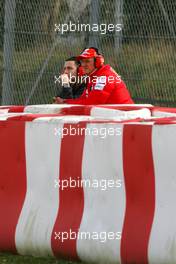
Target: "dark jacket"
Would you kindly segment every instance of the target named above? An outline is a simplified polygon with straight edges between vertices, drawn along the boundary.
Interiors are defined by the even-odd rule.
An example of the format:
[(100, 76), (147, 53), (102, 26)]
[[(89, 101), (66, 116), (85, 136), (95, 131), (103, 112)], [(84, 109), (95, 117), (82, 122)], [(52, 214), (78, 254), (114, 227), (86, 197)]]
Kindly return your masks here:
[(56, 97), (59, 97), (63, 99), (74, 99), (79, 98), (82, 94), (85, 88), (86, 88), (86, 84), (84, 83), (74, 83), (76, 84), (71, 84), (70, 87), (60, 86), (58, 87), (58, 91)]

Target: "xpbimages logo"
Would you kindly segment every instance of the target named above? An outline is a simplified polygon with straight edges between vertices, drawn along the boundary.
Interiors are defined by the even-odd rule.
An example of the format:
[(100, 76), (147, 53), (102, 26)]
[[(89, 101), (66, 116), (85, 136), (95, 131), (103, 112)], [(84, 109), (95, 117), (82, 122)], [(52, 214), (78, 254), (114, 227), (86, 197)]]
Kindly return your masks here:
[(82, 24), (78, 22), (79, 23), (72, 23), (72, 21), (69, 21), (69, 23), (59, 24), (55, 24), (55, 32), (63, 34), (67, 32), (97, 32), (104, 35), (111, 32), (118, 32), (122, 30), (122, 24), (108, 24), (104, 23), (100, 24)]
[(61, 127), (55, 128), (54, 129), (54, 135), (62, 138), (69, 135), (72, 136), (77, 136), (75, 135), (81, 136), (85, 135), (86, 136), (98, 136), (103, 139), (107, 137), (108, 136), (121, 136), (122, 134), (122, 128), (120, 127), (85, 127), (79, 127), (79, 125), (76, 127), (69, 125), (68, 127), (64, 127), (60, 128)]
[(121, 83), (121, 76), (116, 73), (116, 75), (114, 76), (95, 76), (97, 75), (89, 76), (73, 76), (70, 74), (69, 73), (66, 79), (65, 75), (63, 78), (62, 75), (54, 76), (54, 81), (55, 85), (57, 83), (62, 85), (63, 86), (69, 82), (69, 84), (73, 84), (80, 83), (80, 84), (84, 83), (88, 83), (92, 82), (92, 84), (97, 84), (95, 85), (102, 84), (103, 84), (103, 87), (108, 84), (117, 83)]
[(62, 191), (66, 189), (75, 188), (94, 188), (98, 190), (105, 191), (109, 189), (110, 188), (120, 188), (122, 185), (122, 180), (120, 179), (82, 179), (78, 177), (77, 179), (73, 179), (72, 177), (69, 177), (69, 179), (58, 179), (54, 181), (55, 188), (60, 188)]
[(60, 242), (62, 242), (62, 243), (66, 240), (77, 240), (75, 239), (82, 240), (97, 240), (101, 242), (101, 243), (105, 243), (108, 240), (120, 240), (121, 238), (121, 232), (104, 232), (106, 231), (98, 232), (94, 232), (96, 231), (90, 232), (84, 232), (86, 231), (79, 232), (72, 231), (70, 228), (69, 232), (54, 232), (55, 237), (54, 238)]

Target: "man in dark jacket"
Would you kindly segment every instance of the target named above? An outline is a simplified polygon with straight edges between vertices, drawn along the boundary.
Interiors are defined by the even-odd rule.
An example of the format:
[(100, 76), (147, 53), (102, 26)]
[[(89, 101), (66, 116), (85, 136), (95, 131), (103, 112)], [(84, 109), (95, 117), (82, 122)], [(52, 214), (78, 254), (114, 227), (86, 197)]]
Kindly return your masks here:
[(62, 74), (60, 76), (58, 79), (60, 79), (56, 97), (52, 98), (54, 99), (54, 103), (61, 103), (59, 102), (63, 100), (61, 99), (74, 99), (79, 98), (82, 94), (86, 86), (85, 82), (84, 81), (80, 82), (80, 80), (84, 80), (80, 78), (82, 76), (83, 78), (83, 72), (79, 62), (76, 59), (76, 57), (71, 57), (66, 60), (65, 61)]

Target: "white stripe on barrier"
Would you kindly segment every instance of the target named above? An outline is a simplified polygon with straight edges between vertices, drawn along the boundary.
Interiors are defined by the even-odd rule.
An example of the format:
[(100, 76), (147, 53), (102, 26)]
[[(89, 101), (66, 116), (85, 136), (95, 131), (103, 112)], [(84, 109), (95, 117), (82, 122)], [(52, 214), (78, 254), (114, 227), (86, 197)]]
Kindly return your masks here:
[(31, 105), (27, 106), (24, 108), (24, 112), (29, 113), (46, 113), (44, 114), (53, 113), (59, 113), (61, 109), (66, 108), (68, 108), (72, 106), (76, 106), (75, 105), (69, 104), (44, 104), (42, 105)]
[(151, 117), (151, 113), (149, 109), (145, 108), (139, 110), (125, 111), (118, 110), (105, 108), (97, 107), (92, 107), (91, 112), (91, 116), (99, 118), (107, 118), (111, 120), (119, 120), (134, 119), (139, 117), (142, 118), (146, 118), (146, 119)]
[(6, 112), (8, 113), (1, 113), (0, 116), (0, 121), (5, 121), (9, 118), (11, 117), (24, 116), (28, 114), (26, 113), (10, 113)]
[(62, 115), (64, 116), (48, 117), (39, 117), (33, 120), (35, 121), (32, 122), (50, 122), (65, 123), (69, 122), (70, 123), (77, 123), (81, 121), (85, 121), (94, 120), (96, 119), (90, 116), (83, 116), (75, 115), (75, 116), (70, 115), (66, 116), (68, 115)]
[(157, 125), (153, 127), (152, 139), (155, 176), (156, 199), (155, 206), (156, 204), (154, 219), (152, 227), (150, 239), (149, 244), (149, 263), (156, 264), (160, 263), (161, 264), (168, 263), (166, 264), (176, 263), (176, 250), (175, 252), (176, 244), (176, 215), (175, 211), (176, 197), (176, 159), (175, 155), (176, 145), (176, 126), (172, 125), (158, 126)]
[(7, 114), (8, 113), (8, 109), (0, 109), (0, 114)]
[[(59, 204), (59, 199), (58, 188), (55, 188), (54, 183), (55, 179), (58, 179), (59, 175), (60, 146), (61, 142), (61, 137), (55, 135), (54, 132), (56, 125), (52, 124), (48, 125), (47, 123), (41, 124), (37, 124), (33, 122), (26, 122), (26, 152), (27, 174), (27, 192), (25, 200), (17, 226), (15, 239), (18, 252), (23, 255), (31, 255), (42, 256), (53, 255), (51, 247), (51, 235), (56, 218)], [(62, 125), (61, 124), (57, 126), (61, 129)]]
[(168, 112), (166, 112), (155, 110), (153, 111), (152, 112), (152, 116), (155, 117), (161, 117), (159, 118), (166, 117), (172, 117), (176, 116), (176, 113)]
[[(29, 113), (46, 113), (44, 114), (53, 113), (60, 113), (63, 108), (77, 107), (79, 106), (86, 107), (88, 107), (83, 105), (65, 104), (43, 104), (39, 105), (29, 105), (24, 108), (24, 112)], [(152, 105), (148, 104), (113, 104), (111, 105), (92, 105), (92, 107), (107, 107), (105, 106), (112, 107), (114, 106), (119, 107), (128, 107), (133, 109), (135, 106), (136, 108), (141, 107), (145, 108), (150, 107), (151, 109)]]
[[(83, 216), (79, 231), (80, 233), (87, 232), (92, 235), (95, 231), (99, 237), (99, 240), (79, 239), (77, 241), (77, 252), (82, 261), (98, 261), (98, 263), (114, 263), (115, 260), (120, 262), (120, 240), (107, 238), (107, 242), (101, 242), (100, 236), (105, 232), (107, 237), (110, 231), (112, 233), (122, 232), (125, 209), (125, 196), (123, 172), (122, 149), (122, 135), (102, 137), (90, 135), (85, 137), (85, 143), (83, 157), (82, 173), (83, 180), (90, 180), (93, 182), (97, 180), (99, 187), (101, 180), (105, 180), (107, 184), (110, 179), (116, 181), (121, 180), (121, 187), (108, 187), (107, 190), (101, 190), (101, 187), (97, 189), (86, 187), (84, 189), (84, 209)], [(86, 128), (98, 128), (100, 132), (102, 128), (107, 130), (112, 127), (122, 132), (123, 126), (120, 124), (89, 124)], [(112, 156), (108, 156), (110, 152)]]

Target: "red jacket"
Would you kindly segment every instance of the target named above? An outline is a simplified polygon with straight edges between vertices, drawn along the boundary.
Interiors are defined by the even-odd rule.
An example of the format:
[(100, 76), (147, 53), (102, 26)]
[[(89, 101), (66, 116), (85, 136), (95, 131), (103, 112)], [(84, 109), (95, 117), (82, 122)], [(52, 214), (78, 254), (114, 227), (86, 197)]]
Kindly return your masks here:
[(124, 83), (117, 74), (110, 66), (111, 65), (105, 65), (98, 69), (89, 76), (88, 81), (86, 88), (83, 93), (79, 98), (75, 99), (69, 99), (65, 100), (66, 103), (71, 104), (80, 104), (84, 105), (99, 104), (132, 104), (134, 103), (130, 96), (130, 95)]

